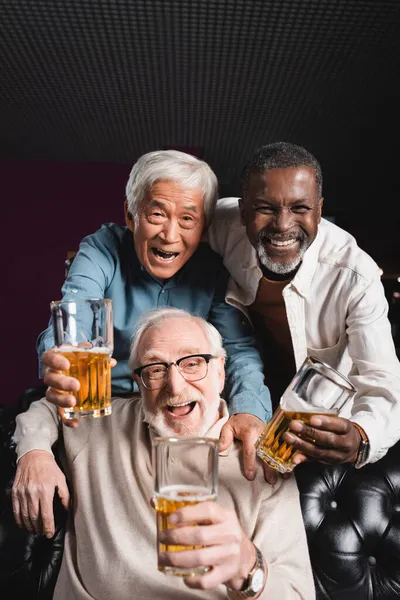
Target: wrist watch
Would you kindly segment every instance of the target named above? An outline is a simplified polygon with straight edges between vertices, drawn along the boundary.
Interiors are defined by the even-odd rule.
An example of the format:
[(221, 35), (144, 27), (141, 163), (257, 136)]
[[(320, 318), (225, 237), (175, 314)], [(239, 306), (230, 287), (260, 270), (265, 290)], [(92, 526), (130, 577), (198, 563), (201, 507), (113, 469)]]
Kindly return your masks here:
[(355, 426), (359, 433), (361, 438), (355, 462), (355, 466), (358, 467), (367, 460), (369, 452), (370, 446), (369, 440), (367, 435), (362, 427), (358, 423), (352, 422), (353, 426)]
[(257, 595), (264, 587), (266, 574), (265, 570), (263, 557), (259, 549), (254, 545), (256, 552), (256, 562), (250, 571), (247, 579), (244, 584), (245, 588), (239, 591), (226, 586), (230, 596), (235, 599), (240, 599), (251, 598)]

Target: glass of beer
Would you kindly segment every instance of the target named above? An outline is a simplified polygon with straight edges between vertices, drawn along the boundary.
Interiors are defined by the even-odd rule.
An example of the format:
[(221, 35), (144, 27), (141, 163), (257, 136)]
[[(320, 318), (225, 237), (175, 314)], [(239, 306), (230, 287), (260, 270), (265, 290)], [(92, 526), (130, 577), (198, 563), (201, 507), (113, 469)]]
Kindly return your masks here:
[(75, 407), (64, 408), (64, 415), (66, 419), (73, 419), (87, 416), (98, 417), (111, 414), (111, 372), (110, 361), (113, 348), (113, 329), (112, 300), (104, 299), (75, 299), (77, 300), (51, 302), (51, 314), (55, 345), (55, 350), (59, 352), (69, 360), (71, 368), (63, 373), (78, 379), (80, 383), (80, 389), (75, 393), (76, 403)]
[[(255, 444), (258, 456), (281, 473), (291, 472), (294, 468), (293, 459), (297, 452), (292, 445), (283, 440), (283, 434), (289, 430), (291, 420), (299, 420), (309, 425), (312, 415), (319, 415), (340, 416), (356, 392), (355, 388), (347, 378), (328, 365), (313, 357), (308, 356), (281, 398), (279, 407), (275, 411), (271, 421), (267, 423), (261, 435)], [(311, 438), (306, 441), (315, 442)]]
[[(153, 462), (154, 492), (153, 499), (157, 517), (157, 552), (174, 552), (196, 549), (201, 546), (167, 545), (159, 542), (159, 535), (163, 530), (173, 528), (169, 523), (169, 516), (178, 509), (188, 505), (193, 505), (202, 502), (215, 501), (217, 494), (218, 453), (219, 441), (215, 439), (190, 437), (170, 438), (159, 437), (153, 440), (152, 458)], [(158, 562), (158, 569), (167, 574), (184, 577), (207, 572), (211, 568), (206, 565), (200, 565), (194, 568), (182, 568), (162, 565)], [(191, 525), (196, 526), (196, 522)]]

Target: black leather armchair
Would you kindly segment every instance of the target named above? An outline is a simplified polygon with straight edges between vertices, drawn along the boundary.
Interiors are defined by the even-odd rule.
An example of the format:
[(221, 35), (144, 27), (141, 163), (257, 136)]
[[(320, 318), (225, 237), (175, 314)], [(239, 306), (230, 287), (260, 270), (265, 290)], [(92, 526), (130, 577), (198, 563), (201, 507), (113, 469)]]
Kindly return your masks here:
[[(400, 598), (400, 442), (381, 461), (358, 470), (346, 465), (328, 466), (317, 463), (301, 464), (295, 471), (300, 491), (303, 515), (307, 532), (318, 600), (395, 600)], [(55, 500), (57, 532), (52, 540), (29, 534), (16, 526), (12, 515), (10, 489), (15, 466), (15, 457), (11, 439), (14, 428), (15, 410), (0, 409), (0, 594), (2, 600), (26, 599), (51, 600), (62, 556), (66, 514), (59, 502)], [(282, 536), (286, 526), (282, 522)]]

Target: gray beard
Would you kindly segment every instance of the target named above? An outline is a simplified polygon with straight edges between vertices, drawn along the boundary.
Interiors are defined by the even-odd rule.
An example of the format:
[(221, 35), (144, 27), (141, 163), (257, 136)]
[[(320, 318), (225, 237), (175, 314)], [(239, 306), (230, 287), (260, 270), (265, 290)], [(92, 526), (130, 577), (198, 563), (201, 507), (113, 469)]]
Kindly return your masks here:
[(259, 261), (263, 267), (272, 273), (279, 275), (287, 275), (297, 270), (302, 261), (309, 244), (308, 239), (304, 234), (300, 240), (300, 247), (296, 257), (291, 261), (279, 262), (270, 258), (265, 249), (264, 243), (266, 239), (274, 236), (267, 236), (263, 230), (261, 230), (257, 237), (256, 250)]

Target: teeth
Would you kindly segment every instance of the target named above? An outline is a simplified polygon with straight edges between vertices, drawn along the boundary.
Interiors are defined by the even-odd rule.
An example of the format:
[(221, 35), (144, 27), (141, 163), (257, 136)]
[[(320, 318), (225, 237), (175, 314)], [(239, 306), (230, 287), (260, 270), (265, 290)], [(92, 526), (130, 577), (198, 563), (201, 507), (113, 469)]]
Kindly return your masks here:
[(271, 238), (270, 242), (272, 245), (281, 246), (287, 246), (292, 244), (297, 241), (295, 240), (297, 239), (292, 239), (285, 241), (283, 241), (273, 240)]
[(157, 248), (153, 248), (153, 253), (159, 258), (163, 260), (170, 260), (175, 258), (180, 253), (176, 252), (171, 252), (163, 250)]
[(192, 401), (188, 401), (188, 402), (177, 404), (168, 404), (168, 406), (173, 407), (179, 407), (188, 405), (192, 403)]

